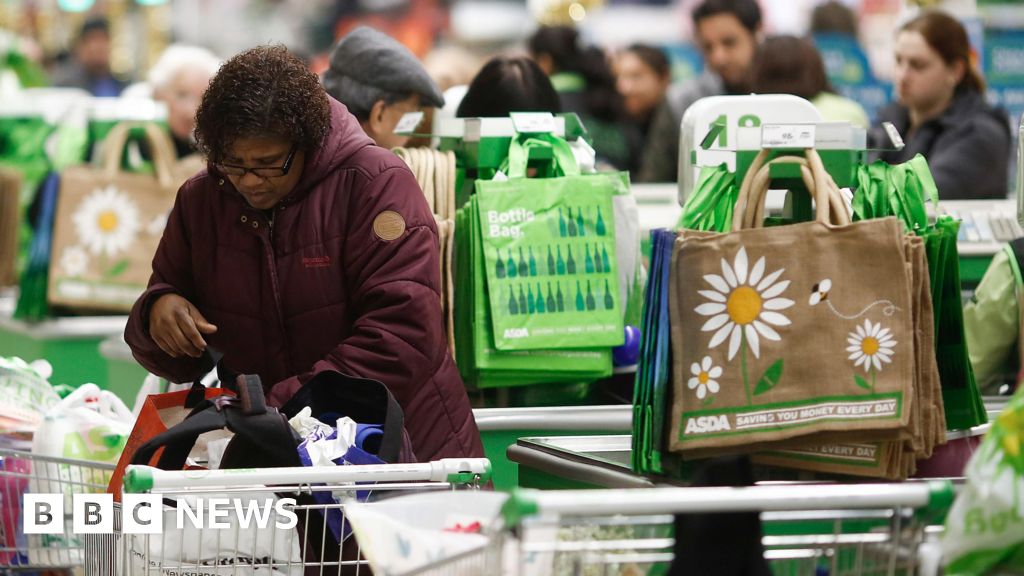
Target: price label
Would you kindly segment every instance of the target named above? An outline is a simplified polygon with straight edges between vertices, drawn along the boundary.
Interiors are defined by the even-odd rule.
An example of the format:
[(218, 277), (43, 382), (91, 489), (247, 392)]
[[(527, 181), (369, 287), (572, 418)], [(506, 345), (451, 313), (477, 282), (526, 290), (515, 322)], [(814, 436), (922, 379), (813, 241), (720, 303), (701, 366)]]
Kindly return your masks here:
[(801, 148), (806, 149), (815, 147), (815, 125), (811, 124), (764, 124), (761, 131), (762, 148)]
[(398, 122), (394, 130), (394, 133), (404, 135), (413, 133), (416, 128), (422, 121), (424, 114), (421, 110), (416, 112), (410, 112), (403, 115)]
[(554, 115), (548, 112), (529, 112), (527, 113), (514, 113), (510, 114), (516, 132), (528, 134), (533, 133), (553, 133), (555, 130), (555, 122)]

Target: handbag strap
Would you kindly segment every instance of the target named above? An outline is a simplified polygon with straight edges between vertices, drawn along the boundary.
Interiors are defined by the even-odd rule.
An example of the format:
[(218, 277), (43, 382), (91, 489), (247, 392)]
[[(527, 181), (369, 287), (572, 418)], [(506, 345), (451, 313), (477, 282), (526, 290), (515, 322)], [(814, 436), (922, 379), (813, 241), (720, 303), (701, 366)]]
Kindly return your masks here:
[(105, 139), (101, 150), (103, 170), (107, 178), (115, 178), (121, 170), (121, 157), (130, 133), (134, 129), (142, 129), (150, 146), (156, 177), (163, 188), (170, 189), (174, 187), (173, 167), (177, 160), (169, 137), (157, 126), (150, 122), (120, 122), (112, 128)]
[(509, 178), (521, 178), (527, 176), (527, 169), (530, 158), (540, 150), (550, 150), (555, 175), (576, 176), (580, 174), (580, 168), (571, 148), (566, 140), (552, 134), (540, 133), (538, 134), (521, 134), (513, 137), (509, 145), (507, 174)]
[(221, 463), (221, 468), (297, 466), (296, 439), (288, 423), (277, 410), (267, 406), (259, 377), (254, 375), (239, 375), (235, 383), (239, 396), (219, 396), (197, 405), (181, 423), (155, 436), (138, 448), (132, 456), (132, 464), (147, 464), (159, 448), (164, 449), (157, 463), (158, 468), (170, 470), (182, 469), (200, 434), (225, 428), (236, 434), (229, 443)]

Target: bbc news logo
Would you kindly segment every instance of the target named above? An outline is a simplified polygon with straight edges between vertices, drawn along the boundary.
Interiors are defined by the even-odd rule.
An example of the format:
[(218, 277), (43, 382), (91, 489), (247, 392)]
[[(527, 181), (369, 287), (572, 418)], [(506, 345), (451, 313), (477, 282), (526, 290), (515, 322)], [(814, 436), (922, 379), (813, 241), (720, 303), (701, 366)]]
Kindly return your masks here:
[[(172, 511), (176, 530), (248, 528), (266, 529), (272, 525), (279, 530), (292, 530), (298, 524), (298, 517), (293, 509), (296, 503), (295, 498), (229, 498), (225, 497), (193, 498), (178, 498), (172, 506), (166, 506), (163, 497), (158, 494), (124, 494), (120, 507), (120, 532), (127, 534), (158, 534), (163, 532), (166, 519)], [(114, 518), (118, 513), (111, 494), (72, 494), (70, 515), (72, 534), (109, 534), (114, 532)], [(23, 494), (23, 529), (25, 534), (66, 534), (67, 498), (64, 494), (37, 494)]]

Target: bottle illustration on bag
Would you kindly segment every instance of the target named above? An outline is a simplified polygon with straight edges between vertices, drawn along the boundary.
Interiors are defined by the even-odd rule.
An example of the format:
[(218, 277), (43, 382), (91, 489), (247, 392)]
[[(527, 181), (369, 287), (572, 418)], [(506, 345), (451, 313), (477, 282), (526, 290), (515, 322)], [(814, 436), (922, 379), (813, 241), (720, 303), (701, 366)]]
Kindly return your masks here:
[(561, 253), (560, 244), (557, 248), (557, 275), (566, 275), (566, 265)]
[(567, 208), (568, 216), (568, 237), (577, 237), (577, 226), (572, 214), (572, 208)]
[(547, 296), (546, 305), (548, 313), (552, 313), (557, 312), (557, 308), (552, 289), (550, 281), (547, 284), (548, 292)]
[(568, 258), (566, 263), (567, 267), (567, 273), (570, 275), (576, 275), (576, 263), (574, 258), (573, 258), (571, 245), (568, 248)]
[(604, 298), (604, 305), (607, 310), (612, 310), (614, 306), (614, 300), (609, 288), (609, 282), (607, 278), (605, 279)]
[(583, 216), (583, 212), (582, 208), (577, 208), (577, 228), (578, 236), (582, 237), (586, 236)]
[(511, 248), (508, 254), (508, 258), (506, 262), (506, 273), (508, 278), (515, 278), (517, 275), (517, 268), (515, 262), (513, 258)]
[(591, 256), (589, 245), (586, 245), (585, 248), (586, 253), (585, 258), (585, 272), (588, 274), (593, 274), (595, 271), (595, 265), (594, 260)]
[(592, 311), (596, 310), (596, 301), (592, 289), (590, 280), (588, 280), (587, 283), (586, 308), (588, 311)]
[(581, 312), (585, 311), (585, 304), (583, 295), (581, 289), (579, 280), (577, 280), (577, 291), (575, 301), (577, 311)]
[(519, 254), (518, 273), (519, 277), (527, 277), (529, 273), (529, 270), (526, 262), (524, 258), (522, 249), (523, 248), (519, 247)]
[(525, 295), (522, 289), (522, 285), (520, 285), (519, 288), (518, 306), (521, 314), (527, 314), (527, 304)]
[(599, 253), (600, 244), (595, 244), (594, 256), (596, 273), (603, 273), (606, 271)]
[(527, 311), (531, 316), (537, 312), (536, 303), (532, 289), (532, 285), (528, 285), (527, 290)]
[(547, 310), (545, 303), (545, 299), (543, 293), (542, 288), (540, 283), (537, 283), (536, 310), (536, 312), (542, 314), (546, 312)]
[(602, 216), (601, 208), (599, 206), (597, 209), (597, 219), (595, 227), (595, 231), (597, 235), (602, 237), (606, 235), (606, 228), (605, 223)]
[(609, 261), (609, 257), (607, 252), (606, 247), (602, 247), (602, 255), (603, 267), (605, 272), (610, 272), (611, 270)]
[(550, 246), (548, 246), (547, 263), (547, 276), (554, 276), (556, 273), (555, 263)]
[(565, 306), (564, 297), (561, 289), (561, 285), (560, 281), (557, 285), (557, 296), (556, 294), (557, 310), (559, 312), (565, 312)]
[(518, 303), (517, 303), (513, 289), (509, 287), (510, 296), (508, 302), (508, 308), (510, 315), (518, 315), (519, 311)]
[(504, 261), (502, 258), (499, 249), (498, 253), (498, 257), (495, 271), (497, 279), (502, 279), (506, 277), (506, 270)]
[(567, 225), (564, 217), (562, 212), (562, 208), (559, 208), (559, 231), (560, 237), (567, 237)]
[(532, 245), (529, 249), (529, 260), (528, 264), (529, 274), (530, 277), (537, 277), (537, 264), (533, 254)]

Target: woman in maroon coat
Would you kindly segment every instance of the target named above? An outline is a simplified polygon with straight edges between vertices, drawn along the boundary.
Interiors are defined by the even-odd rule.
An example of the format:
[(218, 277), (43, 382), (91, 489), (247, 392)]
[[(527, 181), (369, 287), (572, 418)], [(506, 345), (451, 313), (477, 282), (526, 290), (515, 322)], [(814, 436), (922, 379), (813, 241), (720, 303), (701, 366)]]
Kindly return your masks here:
[(135, 304), (124, 336), (137, 360), (151, 372), (175, 382), (189, 382), (212, 368), (206, 346), (223, 351), (223, 365), (232, 372), (258, 374), (267, 387), (271, 404), (282, 405), (312, 376), (325, 369), (385, 382), (403, 408), (413, 449), (419, 460), (484, 455), (466, 392), (446, 346), (440, 300), (439, 249), (435, 222), (419, 186), (408, 168), (393, 153), (375, 146), (344, 106), (328, 97), (314, 74), (284, 48), (263, 46), (241, 53), (225, 63), (211, 82), (197, 113), (196, 141), (210, 164), (181, 187), (157, 252), (148, 289)]

